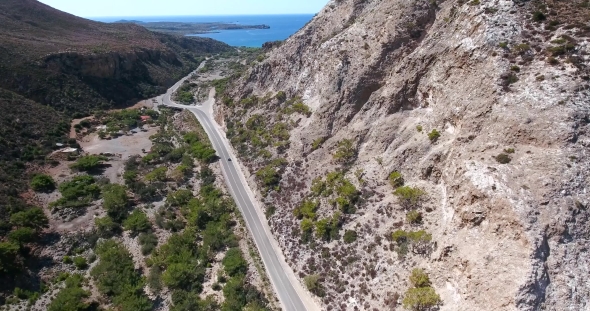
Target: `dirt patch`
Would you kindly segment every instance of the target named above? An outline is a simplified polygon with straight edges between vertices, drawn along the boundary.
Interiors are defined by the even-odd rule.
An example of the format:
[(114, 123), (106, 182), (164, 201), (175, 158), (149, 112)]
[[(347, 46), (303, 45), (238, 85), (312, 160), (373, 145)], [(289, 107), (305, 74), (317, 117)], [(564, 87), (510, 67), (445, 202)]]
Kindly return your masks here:
[(92, 154), (108, 153), (115, 155), (110, 157), (108, 164), (104, 171), (103, 175), (108, 178), (113, 183), (121, 182), (121, 177), (124, 167), (124, 163), (131, 155), (140, 155), (150, 150), (152, 145), (149, 137), (157, 133), (157, 127), (150, 127), (145, 131), (134, 130), (138, 133), (128, 136), (122, 136), (108, 140), (103, 140), (99, 138), (97, 134), (92, 134), (88, 136), (86, 140), (79, 142), (85, 152)]

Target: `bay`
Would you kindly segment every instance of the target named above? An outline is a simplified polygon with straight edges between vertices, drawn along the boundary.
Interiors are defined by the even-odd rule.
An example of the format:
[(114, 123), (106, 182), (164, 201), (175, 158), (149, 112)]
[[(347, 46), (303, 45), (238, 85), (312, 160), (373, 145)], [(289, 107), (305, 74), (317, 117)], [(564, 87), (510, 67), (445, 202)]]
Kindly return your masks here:
[(196, 34), (192, 36), (206, 37), (221, 41), (233, 46), (260, 47), (266, 42), (286, 39), (295, 33), (313, 18), (314, 15), (308, 14), (299, 14), (297, 15), (241, 15), (223, 16), (166, 16), (156, 17), (152, 16), (148, 17), (116, 17), (90, 18), (94, 20), (104, 22), (112, 22), (122, 20), (135, 20), (145, 22), (169, 22), (202, 23), (209, 23), (213, 22), (249, 25), (258, 25), (262, 24), (269, 25), (270, 29), (221, 30), (216, 32), (201, 34)]

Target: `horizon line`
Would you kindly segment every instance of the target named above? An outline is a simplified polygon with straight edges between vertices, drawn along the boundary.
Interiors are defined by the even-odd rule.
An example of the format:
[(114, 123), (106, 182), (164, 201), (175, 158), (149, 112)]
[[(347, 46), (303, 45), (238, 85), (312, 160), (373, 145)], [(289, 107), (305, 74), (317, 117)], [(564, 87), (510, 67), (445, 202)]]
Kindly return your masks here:
[(211, 14), (207, 15), (203, 14), (189, 15), (131, 15), (109, 16), (78, 16), (80, 17), (89, 19), (92, 18), (110, 18), (133, 17), (200, 17), (223, 16), (265, 16), (288, 15), (314, 15), (319, 13), (277, 13), (255, 14)]

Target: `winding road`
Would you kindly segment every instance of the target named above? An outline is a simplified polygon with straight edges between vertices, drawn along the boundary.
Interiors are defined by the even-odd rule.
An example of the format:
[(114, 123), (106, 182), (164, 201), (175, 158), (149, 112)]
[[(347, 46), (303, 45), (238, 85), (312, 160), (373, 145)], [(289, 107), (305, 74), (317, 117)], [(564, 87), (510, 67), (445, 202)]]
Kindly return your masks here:
[(224, 136), (221, 129), (215, 122), (213, 117), (214, 89), (210, 92), (208, 100), (198, 106), (191, 106), (176, 104), (171, 98), (172, 93), (184, 82), (186, 78), (181, 80), (172, 87), (160, 98), (163, 105), (188, 110), (194, 114), (202, 125), (210, 139), (220, 159), (223, 174), (228, 188), (243, 216), (247, 226), (253, 237), (260, 254), (268, 275), (278, 296), (284, 310), (293, 311), (301, 311), (306, 310), (311, 311), (320, 310), (309, 293), (303, 288), (286, 262), (277, 243), (271, 233), (261, 209), (256, 207), (252, 192), (249, 188), (245, 178), (237, 163), (237, 158), (232, 154), (232, 150)]

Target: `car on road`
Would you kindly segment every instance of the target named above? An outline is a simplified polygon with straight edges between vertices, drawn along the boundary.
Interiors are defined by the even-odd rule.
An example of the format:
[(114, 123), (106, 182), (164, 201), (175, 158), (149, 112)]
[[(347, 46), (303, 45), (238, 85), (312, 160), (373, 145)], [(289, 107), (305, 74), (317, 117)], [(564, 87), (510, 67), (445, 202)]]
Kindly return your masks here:
[(228, 158), (227, 161), (230, 162), (232, 161), (231, 158)]

